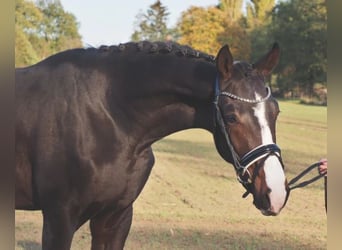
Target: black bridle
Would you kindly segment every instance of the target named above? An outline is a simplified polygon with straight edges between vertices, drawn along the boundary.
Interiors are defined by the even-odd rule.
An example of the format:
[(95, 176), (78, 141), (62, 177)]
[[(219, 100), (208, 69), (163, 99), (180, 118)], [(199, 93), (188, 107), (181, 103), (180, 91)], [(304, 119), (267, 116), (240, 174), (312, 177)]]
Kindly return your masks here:
[[(256, 147), (250, 151), (240, 158), (234, 149), (230, 137), (225, 128), (225, 125), (218, 102), (220, 96), (225, 96), (237, 100), (248, 103), (254, 104), (266, 101), (270, 96), (271, 92), (268, 86), (267, 89), (268, 93), (266, 97), (259, 99), (249, 99), (240, 97), (228, 92), (220, 91), (219, 78), (217, 75), (214, 90), (214, 117), (215, 115), (214, 124), (214, 128), (219, 127), (224, 136), (225, 141), (231, 153), (233, 160), (233, 165), (235, 169), (237, 176), (238, 181), (245, 187), (246, 191), (243, 195), (245, 198), (251, 191), (251, 184), (253, 183), (253, 179), (251, 174), (249, 171), (249, 167), (256, 162), (262, 159), (265, 159), (270, 156), (273, 155), (277, 156), (282, 166), (281, 153), (280, 148), (276, 144), (272, 144), (260, 145)], [(248, 177), (245, 181), (242, 177), (247, 173)]]

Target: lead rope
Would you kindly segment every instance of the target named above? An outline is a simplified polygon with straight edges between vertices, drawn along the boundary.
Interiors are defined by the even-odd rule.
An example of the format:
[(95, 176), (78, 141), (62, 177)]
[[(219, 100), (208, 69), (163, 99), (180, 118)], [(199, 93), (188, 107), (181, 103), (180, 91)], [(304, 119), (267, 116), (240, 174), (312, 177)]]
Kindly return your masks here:
[(325, 194), (325, 204), (326, 214), (327, 212), (327, 175), (324, 176), (324, 180)]
[[(298, 188), (304, 187), (321, 178), (325, 176), (320, 174), (308, 180), (302, 182), (298, 184), (294, 184), (313, 169), (318, 167), (321, 164), (318, 162), (316, 162), (304, 170), (290, 181), (288, 184), (291, 191), (292, 190)], [(291, 186), (292, 185), (294, 186)]]
[(291, 191), (292, 190), (298, 188), (304, 187), (323, 177), (324, 177), (324, 179), (325, 205), (326, 213), (327, 211), (327, 177), (326, 175), (322, 175), (320, 174), (308, 180), (302, 182), (298, 184), (294, 184), (312, 170), (320, 166), (321, 164), (320, 162), (316, 162), (304, 170), (290, 181), (288, 184)]

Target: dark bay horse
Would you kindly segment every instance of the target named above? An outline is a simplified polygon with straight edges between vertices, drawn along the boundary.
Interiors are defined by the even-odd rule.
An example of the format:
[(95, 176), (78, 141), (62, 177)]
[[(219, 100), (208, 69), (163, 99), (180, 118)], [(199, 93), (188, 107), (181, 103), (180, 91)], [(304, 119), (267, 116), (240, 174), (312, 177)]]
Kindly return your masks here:
[(43, 220), (42, 249), (70, 249), (74, 232), (89, 219), (92, 238), (92, 249), (122, 249), (131, 226), (133, 209), (132, 205), (146, 183), (155, 160), (151, 147), (154, 142), (174, 132), (190, 128), (202, 128), (213, 133), (216, 149), (222, 157), (234, 166), (239, 181), (253, 197), (253, 204), (265, 215), (277, 215), (285, 205), (289, 192), (279, 148), (276, 144), (275, 126), (279, 108), (264, 80), (278, 62), (279, 48), (276, 43), (269, 52), (254, 64), (241, 61), (234, 62), (228, 46), (221, 47), (216, 58), (177, 43), (144, 41), (97, 48), (75, 49), (56, 54), (30, 67), (16, 69), (16, 197), (16, 209), (31, 210), (42, 210)]

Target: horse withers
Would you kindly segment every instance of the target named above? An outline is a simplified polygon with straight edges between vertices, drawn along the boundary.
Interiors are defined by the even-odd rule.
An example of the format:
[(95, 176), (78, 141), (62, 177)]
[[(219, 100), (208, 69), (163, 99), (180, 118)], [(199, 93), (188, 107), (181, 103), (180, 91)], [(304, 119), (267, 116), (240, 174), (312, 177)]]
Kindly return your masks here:
[(97, 48), (75, 49), (56, 54), (30, 67), (16, 69), (16, 182), (15, 195), (16, 209), (31, 210), (42, 210), (43, 218), (42, 249), (70, 249), (73, 235), (78, 228), (89, 220), (92, 239), (92, 249), (122, 249), (131, 226), (133, 210), (132, 205), (147, 181), (154, 162), (151, 144), (172, 133), (191, 128), (202, 128), (213, 133), (216, 149), (223, 158), (234, 166), (238, 179), (246, 189), (246, 194), (251, 193), (256, 207), (265, 215), (277, 215), (285, 204), (289, 193), (279, 147), (276, 145), (275, 126), (279, 108), (264, 80), (278, 62), (279, 48), (276, 44), (267, 54), (254, 64), (238, 61), (234, 62), (228, 46), (222, 47), (216, 58), (186, 46), (171, 42), (150, 42), (145, 41)]

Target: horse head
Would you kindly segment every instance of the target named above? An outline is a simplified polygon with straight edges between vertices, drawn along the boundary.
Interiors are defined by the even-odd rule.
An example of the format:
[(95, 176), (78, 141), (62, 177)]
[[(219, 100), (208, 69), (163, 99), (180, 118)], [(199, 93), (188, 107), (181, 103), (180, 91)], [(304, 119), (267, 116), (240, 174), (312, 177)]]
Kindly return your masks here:
[(216, 147), (220, 155), (228, 162), (233, 164), (239, 181), (246, 189), (246, 194), (251, 193), (254, 199), (253, 204), (265, 215), (277, 215), (285, 205), (289, 194), (289, 190), (279, 147), (276, 144), (276, 120), (279, 113), (279, 107), (277, 101), (272, 97), (270, 88), (265, 85), (265, 77), (269, 76), (271, 72), (276, 65), (280, 54), (279, 46), (275, 43), (272, 49), (264, 56), (254, 64), (238, 61), (234, 62), (231, 54), (227, 45), (221, 48), (216, 58), (217, 76), (215, 87), (215, 119), (214, 138)]

